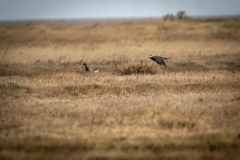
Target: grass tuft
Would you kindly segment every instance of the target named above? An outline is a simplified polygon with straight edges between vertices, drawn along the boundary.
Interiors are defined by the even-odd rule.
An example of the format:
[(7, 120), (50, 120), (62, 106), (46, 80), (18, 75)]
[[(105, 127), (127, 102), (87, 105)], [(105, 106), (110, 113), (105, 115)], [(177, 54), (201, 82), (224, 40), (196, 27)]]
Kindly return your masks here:
[(0, 83), (0, 89), (23, 89), (27, 88), (27, 87), (14, 82), (9, 82), (7, 83)]
[(127, 65), (120, 67), (116, 66), (117, 70), (120, 75), (124, 75), (139, 74), (155, 74), (158, 72), (154, 69), (153, 65), (154, 66), (153, 64), (149, 65), (148, 63), (142, 61), (140, 62), (135, 63), (128, 65)]

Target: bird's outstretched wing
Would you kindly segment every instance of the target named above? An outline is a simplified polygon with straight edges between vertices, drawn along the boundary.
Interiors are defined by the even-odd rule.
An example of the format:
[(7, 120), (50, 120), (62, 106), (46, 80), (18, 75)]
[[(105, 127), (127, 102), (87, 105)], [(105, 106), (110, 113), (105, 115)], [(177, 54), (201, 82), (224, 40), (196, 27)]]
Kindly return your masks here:
[(164, 65), (166, 68), (167, 66), (165, 62), (164, 59), (169, 59), (171, 58), (166, 58), (158, 56), (151, 56), (150, 54), (149, 58), (154, 61), (160, 65)]

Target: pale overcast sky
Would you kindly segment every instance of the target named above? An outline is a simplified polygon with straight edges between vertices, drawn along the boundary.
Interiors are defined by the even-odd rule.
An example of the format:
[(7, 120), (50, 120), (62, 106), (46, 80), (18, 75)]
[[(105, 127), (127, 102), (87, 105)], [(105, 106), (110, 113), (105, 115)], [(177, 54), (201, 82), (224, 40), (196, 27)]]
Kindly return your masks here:
[(54, 19), (77, 18), (105, 18), (128, 17), (161, 17), (168, 13), (175, 14), (177, 11), (182, 10), (186, 11), (187, 15), (194, 16), (204, 16), (208, 15), (212, 16), (227, 15), (235, 15), (240, 14), (240, 0), (0, 0), (0, 20), (17, 20), (21, 19), (25, 20), (32, 19)]

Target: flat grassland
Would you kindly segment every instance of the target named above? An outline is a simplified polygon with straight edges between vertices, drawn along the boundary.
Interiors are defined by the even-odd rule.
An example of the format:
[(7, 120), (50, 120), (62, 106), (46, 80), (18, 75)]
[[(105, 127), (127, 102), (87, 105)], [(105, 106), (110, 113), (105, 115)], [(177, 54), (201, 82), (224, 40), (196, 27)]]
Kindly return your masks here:
[[(239, 159), (240, 155), (240, 21), (232, 19), (217, 21), (200, 21), (195, 20), (171, 21), (150, 21), (128, 22), (111, 24), (73, 25), (54, 24), (50, 25), (32, 24), (24, 26), (0, 27), (0, 159), (14, 159), (18, 160), (33, 159), (161, 159)], [(148, 58), (149, 54), (173, 58), (166, 61), (168, 68), (160, 66)], [(99, 69), (100, 73), (85, 73), (83, 62)]]

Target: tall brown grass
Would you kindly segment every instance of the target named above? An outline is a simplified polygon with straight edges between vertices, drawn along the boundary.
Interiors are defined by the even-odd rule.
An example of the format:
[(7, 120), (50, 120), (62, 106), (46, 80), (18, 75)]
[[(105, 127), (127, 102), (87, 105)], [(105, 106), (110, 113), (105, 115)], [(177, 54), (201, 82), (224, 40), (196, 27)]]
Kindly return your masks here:
[[(185, 20), (181, 21), (152, 21), (132, 22), (117, 24), (96, 24), (84, 26), (64, 25), (55, 24), (51, 25), (32, 24), (21, 27), (0, 27), (0, 159), (163, 159), (239, 159), (240, 154), (240, 98), (239, 94), (240, 86), (240, 38), (239, 21), (232, 20), (210, 21), (196, 21)], [(168, 67), (163, 67), (148, 59), (149, 54), (170, 57), (172, 58), (166, 62)], [(87, 63), (91, 67), (99, 68), (100, 73), (85, 73), (83, 63)]]

